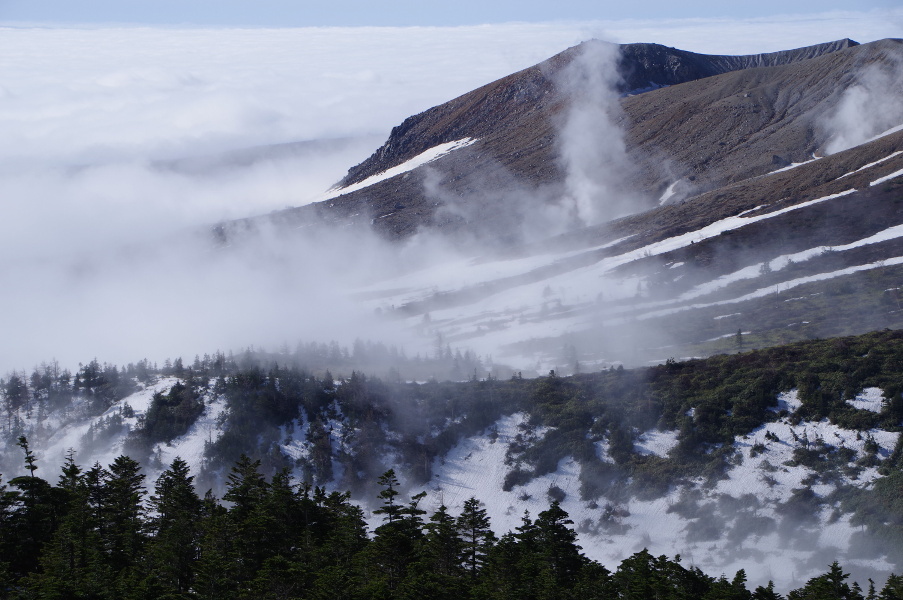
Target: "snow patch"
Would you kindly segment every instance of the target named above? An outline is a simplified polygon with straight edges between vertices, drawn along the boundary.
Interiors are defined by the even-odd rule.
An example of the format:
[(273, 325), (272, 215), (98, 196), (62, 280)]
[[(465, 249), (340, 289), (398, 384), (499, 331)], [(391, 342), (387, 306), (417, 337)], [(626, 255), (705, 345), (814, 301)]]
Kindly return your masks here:
[(664, 457), (678, 444), (678, 438), (679, 430), (670, 431), (650, 430), (640, 435), (634, 445), (636, 452), (643, 455), (654, 455)]
[(889, 155), (876, 161), (866, 164), (859, 168), (854, 171), (847, 173), (839, 177), (838, 179), (841, 179), (859, 172), (880, 164), (901, 154), (903, 154), (903, 151), (897, 151)]
[(884, 403), (883, 392), (880, 388), (872, 387), (863, 389), (854, 399), (850, 399), (845, 402), (856, 408), (866, 410), (877, 413), (881, 412)]
[(663, 205), (669, 201), (676, 193), (676, 189), (681, 180), (677, 180), (670, 184), (659, 199), (658, 202), (659, 205)]
[(798, 390), (793, 388), (792, 390), (785, 392), (778, 393), (777, 399), (778, 407), (770, 409), (777, 412), (785, 410), (789, 413), (793, 413), (802, 406), (802, 402), (799, 397)]
[(817, 160), (822, 157), (814, 157), (807, 161), (796, 163), (792, 163), (787, 166), (768, 173), (768, 175), (771, 175), (791, 170), (803, 165), (808, 164)]
[[(102, 465), (108, 465), (118, 456), (123, 453), (125, 439), (129, 431), (135, 428), (139, 417), (145, 414), (149, 408), (154, 395), (159, 392), (166, 392), (180, 380), (174, 377), (163, 377), (115, 403), (102, 414), (86, 420), (76, 418), (70, 422), (56, 421), (57, 415), (44, 426), (54, 431), (54, 435), (38, 454), (41, 463), (47, 472), (55, 471), (63, 464), (65, 456), (69, 449), (80, 450), (75, 459), (79, 465), (89, 465), (99, 461)], [(83, 438), (92, 426), (96, 428), (102, 426), (104, 421), (118, 413), (122, 416), (122, 429), (111, 437), (110, 441), (93, 451), (85, 452)], [(132, 409), (134, 416), (126, 418), (123, 414), (123, 409), (127, 404)], [(72, 414), (78, 415), (78, 406)]]
[(870, 181), (870, 186), (878, 185), (887, 181), (898, 177), (903, 176), (903, 169), (902, 169), (895, 172), (871, 182)]
[(366, 188), (380, 182), (413, 170), (419, 167), (432, 162), (446, 155), (455, 150), (472, 145), (478, 140), (471, 138), (464, 138), (459, 140), (441, 144), (427, 150), (401, 164), (369, 177), (362, 181), (345, 187), (338, 187), (330, 189), (326, 194), (314, 201), (316, 202), (326, 200)]

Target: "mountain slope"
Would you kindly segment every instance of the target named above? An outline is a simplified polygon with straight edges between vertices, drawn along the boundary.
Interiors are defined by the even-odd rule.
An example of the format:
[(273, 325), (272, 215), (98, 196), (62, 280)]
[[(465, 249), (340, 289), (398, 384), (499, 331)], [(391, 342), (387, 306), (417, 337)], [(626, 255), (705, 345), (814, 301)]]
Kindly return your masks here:
[[(900, 51), (900, 42), (887, 40), (859, 46), (846, 41), (787, 53), (749, 57), (703, 57), (651, 45), (627, 45), (607, 68), (604, 59), (598, 69), (614, 68), (615, 59), (629, 65), (654, 85), (679, 84), (620, 99), (616, 124), (623, 129), (628, 168), (618, 185), (633, 197), (628, 212), (649, 208), (675, 180), (685, 181), (681, 196), (768, 172), (778, 166), (806, 160), (826, 143), (828, 134), (819, 125), (819, 120), (870, 64), (889, 64)], [(484, 228), (502, 237), (515, 236), (535, 204), (553, 204), (563, 193), (567, 167), (562, 158), (561, 124), (571, 93), (561, 75), (580, 53), (594, 45), (587, 43), (411, 118), (393, 130), (388, 141), (365, 162), (351, 169), (327, 202), (272, 216), (293, 223), (322, 219), (333, 222), (361, 221), (391, 236), (408, 236), (422, 226), (451, 230)], [(423, 167), (344, 195), (342, 188), (407, 161), (431, 147), (467, 138), (477, 141), (432, 163), (428, 179)], [(660, 61), (671, 66), (662, 76)]]
[[(903, 286), (903, 250), (899, 236), (903, 149), (903, 96), (888, 92), (900, 86), (903, 41), (885, 40), (862, 45), (844, 42), (763, 57), (688, 57), (656, 45), (632, 45), (606, 56), (611, 47), (595, 43), (580, 46), (407, 120), (372, 157), (354, 169), (321, 203), (223, 227), (223, 239), (271, 220), (295, 235), (326, 223), (372, 229), (394, 238), (438, 232), (464, 241), (464, 257), (438, 256), (426, 269), (385, 278), (356, 289), (355, 301), (370, 311), (397, 318), (395, 323), (427, 341), (456, 344), (538, 374), (550, 369), (631, 364), (726, 351), (736, 331), (745, 332), (747, 348), (821, 336), (846, 335), (903, 325), (893, 290)], [(649, 58), (651, 78), (660, 59), (668, 63), (670, 76), (692, 80), (619, 98), (610, 88), (593, 86), (567, 96), (555, 87), (593, 73), (594, 68), (615, 67), (629, 53)], [(824, 153), (839, 137), (829, 122), (848, 101), (887, 92), (882, 111), (858, 115), (864, 121), (877, 115), (889, 122), (846, 150)], [(601, 224), (581, 227), (575, 192), (598, 187)], [(574, 133), (566, 121), (588, 96), (603, 107), (580, 121), (593, 135), (566, 147)], [(620, 138), (623, 151), (594, 154), (599, 146), (617, 147)], [(698, 63), (719, 74), (693, 80), (701, 72)], [(845, 125), (873, 129), (882, 122), (854, 122)], [(584, 154), (597, 160), (574, 166), (563, 155), (579, 163)], [(698, 66), (683, 73), (684, 60)]]
[[(387, 142), (367, 160), (351, 169), (339, 186), (348, 186), (405, 161), (433, 146), (465, 137), (482, 138), (508, 129), (530, 127), (524, 121), (532, 122), (535, 114), (548, 110), (554, 112), (561, 100), (555, 79), (558, 72), (581, 52), (582, 46), (570, 49), (540, 64), (492, 83), (444, 104), (409, 118), (393, 129)], [(713, 56), (697, 54), (655, 44), (628, 44), (620, 46), (617, 68), (619, 76), (616, 86), (619, 92), (625, 93), (643, 88), (666, 87), (736, 70), (788, 64), (817, 57), (857, 45), (849, 39), (792, 51), (746, 56)], [(523, 149), (510, 144), (507, 151), (514, 153)]]
[(392, 467), (410, 495), (425, 490), (422, 506), (431, 511), (443, 504), (456, 514), (470, 496), (481, 499), (498, 533), (519, 527), (525, 509), (536, 515), (554, 499), (572, 516), (585, 554), (613, 568), (626, 554), (646, 547), (655, 554), (682, 555), (688, 564), (710, 571), (746, 569), (754, 584), (773, 580), (782, 588), (798, 585), (835, 558), (854, 570), (857, 579), (884, 577), (903, 563), (900, 522), (886, 493), (898, 494), (903, 480), (903, 398), (898, 369), (903, 359), (903, 333), (887, 331), (856, 337), (803, 343), (744, 354), (566, 377), (553, 373), (536, 379), (479, 377), (467, 382), (394, 383), (355, 373), (337, 381), (310, 373), (303, 365), (304, 353), (246, 353), (239, 362), (219, 355), (183, 368), (180, 360), (159, 372), (145, 364), (120, 372), (120, 391), (115, 397), (99, 393), (115, 369), (105, 367), (102, 375), (83, 368), (75, 379), (52, 377), (4, 421), (17, 423), (3, 438), (3, 473), (17, 473), (22, 461), (11, 434), (27, 435), (42, 469), (53, 472), (73, 445), (78, 463), (107, 462), (123, 450), (142, 461), (151, 481), (178, 456), (189, 460), (200, 489), (221, 490), (233, 464), (243, 453), (261, 461), (267, 475), (286, 469), (298, 479), (334, 490), (350, 490), (374, 528), (381, 520), (373, 511), (377, 476)]

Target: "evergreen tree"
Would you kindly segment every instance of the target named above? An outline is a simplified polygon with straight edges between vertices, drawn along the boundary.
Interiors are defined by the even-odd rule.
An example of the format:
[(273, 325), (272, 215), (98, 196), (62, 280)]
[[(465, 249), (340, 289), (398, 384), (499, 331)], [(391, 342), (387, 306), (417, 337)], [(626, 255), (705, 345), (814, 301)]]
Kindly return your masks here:
[(194, 593), (202, 600), (218, 600), (235, 597), (239, 589), (238, 554), (235, 547), (243, 542), (238, 536), (238, 530), (227, 510), (216, 501), (209, 490), (202, 502), (200, 529), (199, 557), (195, 564), (195, 578)]
[(366, 580), (366, 558), (361, 555), (369, 542), (362, 510), (349, 502), (350, 494), (334, 492), (328, 495), (319, 487), (311, 500), (313, 505), (304, 502), (307, 509), (307, 551), (315, 565), (314, 582), (310, 594), (311, 598), (326, 600), (340, 600), (358, 598)]
[(878, 596), (879, 600), (903, 600), (903, 576), (891, 574), (882, 590)]
[(754, 600), (784, 600), (784, 597), (775, 591), (773, 582), (769, 581), (766, 587), (759, 586), (755, 589), (752, 595)]
[(5, 494), (5, 502), (9, 511), (8, 527), (4, 532), (4, 537), (8, 539), (12, 550), (8, 560), (13, 577), (20, 577), (36, 570), (43, 545), (50, 539), (57, 526), (58, 518), (58, 505), (55, 501), (53, 490), (49, 483), (43, 479), (34, 475), (37, 468), (36, 460), (25, 437), (20, 435), (17, 444), (23, 449), (25, 456), (25, 469), (31, 474), (12, 478), (8, 484), (16, 490)]
[(548, 583), (555, 589), (568, 589), (573, 587), (579, 577), (580, 571), (587, 561), (580, 552), (581, 548), (576, 543), (576, 532), (568, 526), (573, 524), (568, 515), (560, 506), (558, 502), (554, 500), (549, 509), (540, 513), (536, 523), (538, 542), (543, 560)]
[(746, 577), (745, 570), (741, 569), (735, 575), (734, 579), (729, 581), (722, 575), (718, 580), (714, 581), (705, 597), (706, 600), (751, 600), (754, 596), (746, 589)]
[(378, 509), (374, 510), (374, 514), (385, 515), (383, 518), (386, 524), (390, 524), (401, 518), (403, 507), (396, 503), (396, 499), (399, 494), (398, 490), (399, 482), (395, 474), (394, 469), (390, 469), (377, 479), (377, 484), (384, 489), (378, 494), (378, 498), (384, 503)]
[(391, 468), (379, 478), (379, 484), (385, 488), (377, 495), (384, 503), (373, 513), (383, 515), (384, 524), (376, 528), (372, 542), (368, 545), (365, 561), (368, 566), (367, 589), (374, 597), (383, 597), (393, 595), (406, 575), (408, 567), (416, 557), (415, 552), (423, 536), (423, 522), (421, 516), (425, 511), (419, 508), (419, 501), (424, 497), (423, 493), (415, 495), (407, 506), (397, 503), (396, 499), (399, 494), (397, 488), (399, 484), (394, 472)]
[(78, 598), (115, 599), (115, 581), (99, 531), (98, 513), (91, 504), (88, 477), (74, 461), (73, 453), (69, 451), (56, 487), (66, 499), (65, 515), (52, 539), (44, 548), (41, 558), (41, 569), (24, 580), (26, 588), (35, 596), (41, 598)]
[(399, 598), (415, 600), (425, 597), (438, 600), (454, 600), (467, 596), (469, 580), (465, 576), (461, 565), (462, 545), (456, 530), (456, 520), (447, 512), (447, 508), (443, 505), (429, 518), (429, 523), (425, 525), (426, 531), (416, 552), (417, 557), (408, 570), (406, 577), (399, 587), (397, 594)]
[(849, 573), (844, 573), (838, 562), (834, 561), (830, 566), (828, 572), (809, 580), (804, 587), (790, 592), (787, 596), (788, 600), (863, 600), (863, 596), (860, 591), (847, 584), (845, 580), (849, 577)]
[(464, 502), (462, 511), (457, 520), (456, 525), (462, 544), (462, 556), (465, 568), (472, 578), (476, 578), (486, 559), (488, 553), (496, 539), (490, 525), (490, 521), (485, 509), (480, 507), (480, 503), (476, 498), (472, 497)]
[(246, 455), (242, 454), (229, 476), (226, 483), (227, 490), (222, 499), (234, 504), (229, 512), (233, 519), (240, 522), (247, 518), (258, 504), (262, 501), (267, 492), (268, 486), (264, 476), (259, 472), (260, 460), (253, 461)]
[(243, 454), (229, 476), (226, 484), (227, 490), (223, 498), (233, 504), (229, 511), (229, 518), (235, 529), (235, 536), (242, 541), (233, 548), (238, 562), (238, 585), (245, 585), (253, 579), (255, 573), (271, 553), (270, 548), (266, 547), (267, 523), (266, 516), (262, 508), (271, 487), (259, 470), (260, 460), (252, 461)]
[(194, 477), (189, 474), (189, 466), (178, 456), (173, 461), (169, 468), (160, 475), (155, 484), (154, 494), (150, 498), (150, 506), (155, 514), (151, 522), (152, 539), (147, 552), (151, 565), (153, 580), (151, 584), (159, 594), (181, 595), (187, 593), (193, 585), (195, 564), (198, 557), (201, 531), (200, 519), (202, 511), (202, 503), (193, 486)]
[(146, 511), (143, 501), (145, 495), (144, 482), (145, 476), (137, 462), (126, 456), (119, 456), (111, 463), (104, 487), (105, 498), (101, 506), (104, 523), (102, 531), (102, 537), (108, 556), (108, 563), (117, 579), (117, 592), (122, 598), (130, 597), (145, 577), (140, 568), (147, 540)]
[(504, 534), (492, 548), (486, 559), (485, 565), (480, 574), (479, 591), (478, 595), (501, 600), (536, 599), (536, 583), (539, 573), (538, 548), (538, 531), (528, 512), (524, 513), (521, 525), (515, 531)]
[(15, 545), (15, 540), (6, 533), (11, 531), (12, 517), (12, 508), (14, 501), (14, 496), (3, 482), (0, 475), (0, 532), (4, 532), (4, 535), (0, 535), (0, 590), (12, 589), (14, 579), (10, 569), (10, 563), (16, 550)]

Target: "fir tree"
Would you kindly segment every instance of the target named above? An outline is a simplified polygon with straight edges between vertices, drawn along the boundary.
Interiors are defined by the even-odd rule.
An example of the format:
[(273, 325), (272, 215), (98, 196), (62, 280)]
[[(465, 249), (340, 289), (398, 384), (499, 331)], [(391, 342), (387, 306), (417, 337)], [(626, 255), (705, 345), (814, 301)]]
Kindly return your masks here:
[(102, 512), (105, 523), (102, 536), (107, 551), (109, 564), (118, 581), (117, 592), (126, 597), (126, 590), (134, 590), (143, 576), (140, 572), (139, 563), (143, 557), (147, 539), (146, 510), (143, 501), (145, 494), (144, 483), (145, 475), (140, 472), (140, 465), (128, 456), (118, 456), (109, 466), (109, 475), (104, 486), (105, 497), (102, 506)]
[(195, 564), (199, 553), (200, 523), (202, 504), (193, 487), (193, 478), (185, 461), (177, 456), (168, 469), (158, 477), (153, 494), (150, 498), (150, 505), (156, 515), (151, 521), (152, 540), (148, 548), (155, 588), (162, 594), (186, 594), (193, 585)]
[(480, 507), (480, 503), (476, 498), (472, 497), (464, 502), (463, 510), (457, 520), (456, 525), (462, 544), (462, 555), (464, 566), (472, 578), (476, 578), (486, 559), (488, 553), (496, 539), (490, 525), (490, 521), (485, 509)]

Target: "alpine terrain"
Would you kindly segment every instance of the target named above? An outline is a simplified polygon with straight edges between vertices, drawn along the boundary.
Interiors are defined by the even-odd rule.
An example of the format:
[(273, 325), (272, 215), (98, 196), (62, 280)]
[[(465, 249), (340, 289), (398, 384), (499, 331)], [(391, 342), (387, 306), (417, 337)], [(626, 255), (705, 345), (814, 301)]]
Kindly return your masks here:
[[(192, 541), (202, 568), (181, 576), (178, 593), (217, 596), (211, 573), (226, 568), (240, 597), (321, 597), (334, 581), (351, 581), (376, 563), (388, 579), (360, 585), (374, 597), (399, 597), (424, 588), (422, 565), (452, 514), (486, 518), (479, 548), (474, 536), (462, 571), (435, 571), (469, 581), (475, 597), (590, 597), (644, 597), (771, 598), (795, 588), (790, 598), (867, 597), (854, 586), (837, 596), (818, 595), (821, 583), (872, 579), (884, 599), (902, 595), (903, 547), (903, 39), (860, 44), (848, 39), (793, 50), (748, 56), (701, 55), (655, 44), (614, 45), (592, 40), (404, 120), (374, 152), (313, 203), (212, 226), (204, 232), (212, 252), (233, 252), (258, 239), (316, 238), (320, 253), (339, 252), (330, 240), (359, 239), (362, 253), (377, 248), (387, 267), (335, 293), (416, 342), (409, 348), (378, 340), (303, 340), (277, 351), (250, 348), (117, 366), (94, 358), (76, 368), (53, 361), (3, 377), (0, 526), (16, 522), (33, 558), (19, 557), (0, 541), (0, 580), (42, 595), (55, 584), (44, 577), (75, 542), (114, 531), (64, 520), (36, 515), (40, 490), (87, 490), (92, 508), (106, 506), (100, 491), (123, 485), (124, 455), (140, 464), (151, 503), (142, 504), (154, 531), (163, 531), (166, 485), (189, 468), (210, 520)], [(332, 515), (304, 522), (306, 544), (256, 542), (261, 555), (245, 559), (213, 525), (260, 533), (249, 524), (255, 502), (275, 511), (280, 489)], [(583, 573), (568, 580), (548, 555), (522, 572), (523, 545), (567, 524), (576, 535)], [(639, 560), (651, 571), (692, 579), (699, 595), (651, 595), (623, 582)], [(333, 563), (310, 543), (350, 543), (349, 529), (316, 529), (356, 514), (373, 536), (354, 538), (361, 562)], [(516, 587), (548, 564), (558, 579), (558, 596)], [(232, 154), (233, 163), (319, 147), (301, 143)], [(425, 554), (388, 552), (389, 529), (422, 541)], [(122, 573), (138, 573), (112, 536), (98, 551), (122, 558)], [(279, 595), (259, 582), (306, 581), (298, 590)], [(209, 163), (185, 161), (160, 168), (210, 170)], [(328, 569), (298, 574), (321, 559)], [(22, 525), (40, 517), (47, 530)], [(452, 578), (436, 588), (454, 592)]]

